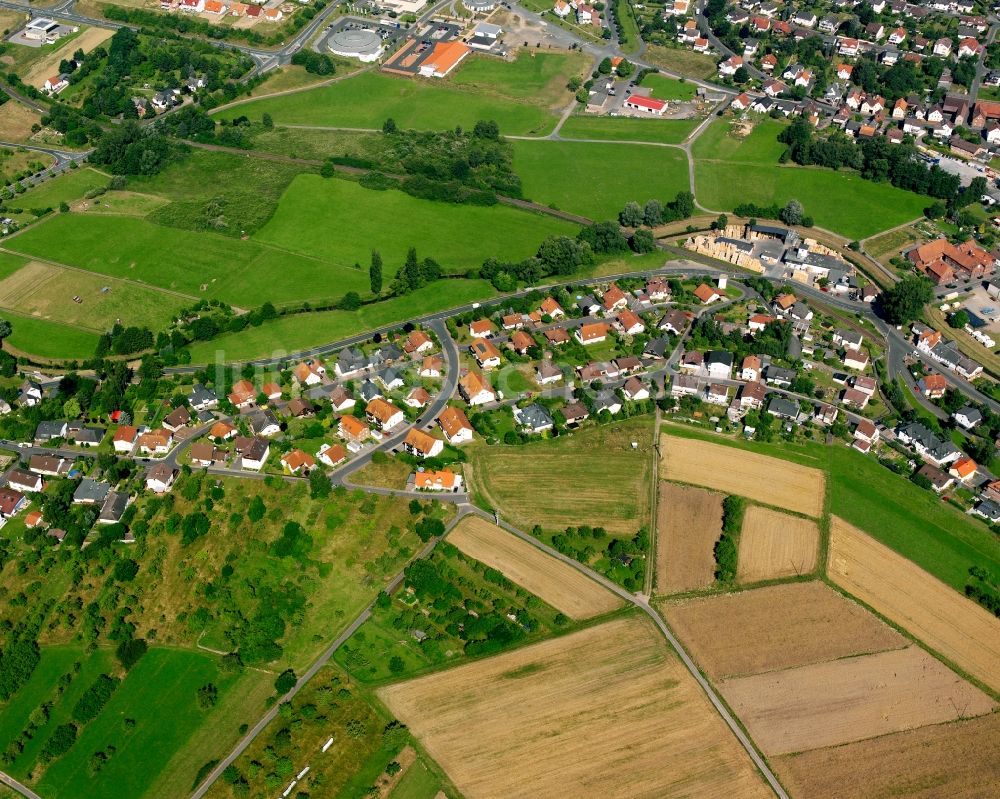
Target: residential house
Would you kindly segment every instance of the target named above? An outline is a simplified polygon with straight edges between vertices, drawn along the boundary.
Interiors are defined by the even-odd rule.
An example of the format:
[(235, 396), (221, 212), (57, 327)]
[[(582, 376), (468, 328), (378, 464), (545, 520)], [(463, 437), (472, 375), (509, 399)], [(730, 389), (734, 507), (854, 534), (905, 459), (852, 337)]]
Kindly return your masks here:
[(4, 519), (8, 519), (12, 517), (29, 504), (28, 500), (22, 492), (8, 487), (9, 488), (0, 488), (0, 516)]
[(628, 297), (616, 284), (612, 283), (602, 296), (602, 309), (607, 316), (625, 308), (628, 303)]
[(788, 388), (797, 377), (795, 370), (776, 366), (770, 363), (764, 370), (765, 381), (774, 386)]
[(867, 353), (860, 349), (846, 348), (843, 361), (845, 367), (853, 370), (862, 371), (868, 367), (869, 359)]
[(320, 447), (317, 453), (317, 460), (332, 469), (347, 459), (347, 451), (342, 445), (338, 444), (332, 445), (324, 442)]
[(371, 431), (367, 425), (357, 418), (349, 415), (340, 417), (338, 428), (338, 435), (347, 442), (348, 449), (352, 451), (357, 451), (361, 446), (371, 435)]
[(975, 477), (978, 469), (977, 464), (970, 457), (961, 457), (953, 463), (949, 470), (949, 474), (964, 483), (967, 483)]
[(458, 408), (448, 407), (439, 415), (438, 422), (444, 435), (449, 444), (456, 445), (473, 441), (473, 428), (464, 411)]
[(704, 364), (709, 377), (715, 379), (723, 378), (728, 379), (732, 376), (732, 372), (734, 360), (732, 353), (724, 350), (720, 351), (711, 351), (706, 354)]
[(219, 421), (212, 426), (209, 432), (209, 437), (213, 439), (226, 441), (237, 435), (238, 429), (233, 425), (228, 422), (223, 421)]
[(274, 382), (268, 382), (263, 385), (261, 392), (269, 401), (272, 401), (281, 399), (283, 392), (282, 387), (278, 384)]
[(955, 478), (948, 474), (948, 473), (929, 464), (923, 464), (916, 472), (929, 480), (934, 491), (940, 493), (954, 486)]
[(475, 320), (469, 324), (469, 334), (474, 338), (488, 338), (493, 336), (495, 332), (494, 324), (488, 319)]
[(622, 405), (620, 400), (615, 392), (609, 389), (603, 389), (596, 394), (593, 403), (593, 413), (599, 413), (606, 410), (612, 415), (615, 415), (621, 411)]
[(281, 432), (280, 424), (276, 416), (269, 410), (263, 409), (251, 412), (246, 415), (247, 422), (253, 434), (259, 437), (270, 437), (276, 435)]
[(565, 312), (556, 300), (550, 297), (549, 297), (542, 301), (539, 310), (543, 316), (548, 316), (554, 320), (560, 318), (565, 317)]
[(709, 285), (702, 283), (693, 292), (695, 297), (700, 300), (703, 304), (708, 305), (719, 300), (723, 299), (723, 295), (718, 291)]
[(72, 467), (72, 460), (56, 456), (37, 454), (30, 457), (28, 467), (31, 471), (43, 476), (56, 477), (64, 477), (68, 475)]
[(622, 392), (626, 400), (634, 402), (646, 400), (650, 398), (650, 392), (646, 385), (636, 376), (631, 376), (625, 383), (622, 388)]
[(310, 455), (300, 449), (293, 449), (281, 456), (280, 461), (284, 469), (292, 475), (298, 475), (299, 473), (308, 474), (316, 465), (316, 460)]
[(598, 322), (599, 323), (583, 324), (574, 331), (574, 336), (578, 342), (585, 346), (605, 342), (608, 330), (608, 325), (604, 323)]
[(745, 411), (753, 409), (758, 410), (762, 408), (764, 404), (766, 396), (766, 389), (764, 385), (758, 382), (752, 382), (741, 386), (739, 389), (737, 401), (741, 410)]
[(270, 452), (268, 439), (256, 437), (237, 437), (234, 442), (235, 449), (240, 458), (240, 468), (245, 470), (260, 471), (269, 457)]
[(544, 332), (544, 336), (549, 345), (555, 346), (559, 346), (569, 342), (570, 340), (570, 335), (564, 328), (554, 328)]
[(410, 407), (418, 409), (425, 407), (430, 402), (431, 398), (429, 392), (421, 386), (417, 386), (411, 390), (404, 400), (404, 404)]
[(434, 347), (433, 341), (427, 334), (420, 330), (413, 330), (408, 335), (403, 347), (404, 351), (408, 354), (421, 354), (430, 350)]
[(98, 517), (97, 522), (101, 524), (115, 524), (120, 522), (130, 502), (131, 498), (127, 492), (122, 492), (110, 491), (103, 503)]
[(770, 398), (767, 408), (768, 413), (778, 418), (793, 421), (797, 421), (800, 413), (800, 409), (797, 403), (782, 396), (775, 395)]
[(38, 475), (31, 472), (15, 468), (6, 473), (7, 487), (24, 493), (39, 492), (43, 490), (44, 486), (42, 478)]
[(146, 478), (146, 487), (155, 493), (162, 494), (170, 491), (178, 474), (177, 470), (164, 463), (160, 463), (152, 466), (147, 473)]
[(215, 408), (218, 404), (218, 396), (212, 391), (200, 383), (196, 383), (192, 388), (188, 396), (188, 401), (191, 407), (198, 411), (203, 411)]
[(554, 363), (547, 359), (540, 362), (536, 370), (536, 380), (541, 385), (548, 385), (560, 381), (563, 377), (562, 370)]
[(436, 378), (441, 376), (444, 363), (440, 357), (434, 356), (426, 356), (423, 360), (418, 373), (419, 377)]
[(460, 491), (462, 484), (462, 476), (447, 469), (436, 471), (417, 471), (414, 476), (414, 486), (416, 490), (439, 491)]
[(363, 352), (356, 348), (350, 347), (346, 347), (338, 353), (338, 357), (334, 367), (335, 375), (342, 377), (356, 373), (365, 369), (368, 365), (368, 361)]
[(130, 453), (139, 435), (137, 427), (129, 425), (122, 425), (117, 430), (112, 438), (113, 448), (116, 453), (125, 454)]
[(501, 355), (498, 349), (487, 339), (481, 338), (473, 341), (470, 347), (470, 349), (481, 369), (492, 369), (498, 367), (501, 362)]
[(936, 374), (929, 374), (920, 379), (917, 384), (918, 388), (925, 397), (932, 399), (943, 397), (948, 386), (947, 380), (942, 375)]
[(355, 406), (356, 401), (347, 389), (341, 386), (337, 386), (330, 394), (329, 397), (333, 410), (339, 412), (344, 412)]
[(161, 428), (141, 434), (138, 439), (138, 448), (140, 453), (146, 455), (164, 455), (168, 453), (173, 441), (172, 434), (168, 431)]
[(99, 504), (103, 504), (111, 489), (111, 484), (104, 482), (95, 480), (91, 478), (83, 478), (73, 494), (73, 504), (86, 504), (90, 505)]
[(760, 358), (755, 355), (749, 355), (744, 358), (741, 366), (740, 379), (746, 381), (760, 381), (762, 365)]
[(967, 430), (972, 430), (983, 421), (983, 414), (976, 408), (970, 405), (966, 405), (961, 408), (952, 414), (952, 418), (958, 425)]
[[(535, 344), (535, 342), (531, 335), (521, 330), (516, 330), (513, 334), (510, 339), (509, 345), (515, 352), (521, 355), (525, 355)], [(481, 367), (484, 364), (480, 363)]]
[(300, 398), (296, 398), (289, 401), (286, 407), (286, 411), (289, 416), (293, 418), (301, 418), (315, 415), (316, 410), (314, 405), (308, 399)]
[(706, 388), (705, 395), (706, 402), (719, 405), (727, 405), (729, 402), (729, 388), (725, 384), (715, 383), (711, 383)]
[(256, 397), (256, 392), (254, 386), (250, 381), (243, 379), (234, 384), (227, 398), (232, 405), (239, 409), (251, 406), (255, 403)]
[(381, 398), (377, 398), (370, 401), (366, 407), (366, 417), (370, 423), (378, 426), (381, 430), (386, 431), (390, 430), (405, 421), (405, 414), (389, 402)]
[(520, 427), (529, 432), (535, 434), (550, 430), (555, 426), (552, 417), (544, 407), (537, 403), (533, 403), (523, 408), (515, 408), (513, 413), (515, 420)]
[(700, 385), (698, 379), (690, 375), (682, 375), (675, 376), (672, 380), (670, 391), (670, 395), (675, 398), (686, 396), (690, 396), (698, 394), (700, 390)]
[(910, 422), (897, 428), (896, 432), (897, 438), (900, 442), (913, 448), (916, 453), (936, 466), (940, 466), (951, 463), (962, 457), (962, 453), (948, 440), (943, 440), (919, 422)]
[(162, 421), (162, 427), (172, 433), (176, 432), (181, 428), (187, 425), (191, 420), (191, 414), (185, 406), (180, 406), (168, 414)]
[(403, 387), (405, 383), (400, 373), (394, 367), (390, 367), (376, 375), (375, 379), (379, 382), (386, 391), (392, 391)]
[(299, 385), (312, 386), (322, 384), (326, 371), (325, 367), (319, 362), (314, 360), (300, 362), (293, 371), (293, 378)]
[(225, 460), (227, 453), (223, 450), (219, 450), (211, 443), (207, 441), (200, 441), (191, 446), (189, 453), (192, 464), (202, 467), (209, 467), (215, 464), (219, 460)]
[(38, 424), (34, 436), (34, 441), (40, 444), (48, 442), (58, 438), (66, 438), (68, 431), (68, 422), (60, 420), (55, 420), (51, 421), (43, 421)]
[(675, 335), (681, 335), (687, 328), (691, 318), (684, 312), (679, 310), (670, 310), (661, 318), (657, 325), (659, 329)]
[(632, 336), (639, 335), (645, 331), (645, 325), (640, 317), (630, 310), (623, 310), (617, 316), (614, 325), (618, 330), (624, 334)]

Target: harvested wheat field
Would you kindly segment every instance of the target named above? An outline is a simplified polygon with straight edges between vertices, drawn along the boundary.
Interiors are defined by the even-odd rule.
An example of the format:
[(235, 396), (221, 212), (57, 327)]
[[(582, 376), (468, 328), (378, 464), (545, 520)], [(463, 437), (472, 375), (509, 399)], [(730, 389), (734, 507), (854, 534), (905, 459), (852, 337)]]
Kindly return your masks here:
[(757, 506), (750, 506), (746, 512), (740, 536), (737, 573), (737, 579), (745, 583), (783, 577), (807, 574), (815, 570), (819, 548), (819, 528), (815, 522)]
[(380, 689), (379, 695), (396, 717), (405, 722), (468, 799), (561, 796), (606, 798), (720, 796), (765, 797), (771, 794), (743, 749), (712, 708), (704, 694), (648, 620), (634, 617), (609, 622), (495, 657)]
[(832, 580), (973, 676), (992, 688), (1000, 691), (1000, 620), (977, 604), (963, 596), (901, 556), (837, 517), (832, 517), (828, 572)]
[(907, 648), (800, 667), (721, 682), (720, 690), (765, 754), (777, 755), (835, 745), (960, 718), (982, 715), (997, 707), (993, 700), (922, 649), (912, 645)]
[(80, 48), (86, 54), (113, 36), (114, 30), (99, 27), (85, 28), (82, 33), (34, 64), (25, 77), (23, 82), (28, 85), (39, 86), (50, 76), (58, 74), (61, 61), (71, 59), (73, 54)]
[(700, 489), (662, 482), (660, 486), (657, 519), (656, 582), (657, 590), (662, 593), (677, 593), (711, 586), (715, 579), (715, 567), (714, 546), (722, 532), (722, 507), (723, 495)]
[(668, 602), (659, 606), (673, 630), (702, 669), (714, 679), (755, 674), (903, 647), (908, 643), (905, 638), (860, 605), (842, 596), (821, 581), (771, 586), (730, 594)]
[(550, 556), (514, 535), (479, 517), (467, 517), (448, 534), (447, 540), (465, 554), (501, 572), (509, 579), (573, 619), (584, 619), (620, 608), (623, 602), (612, 593), (570, 566)]
[(978, 799), (995, 795), (1000, 781), (1000, 714), (994, 713), (978, 718), (931, 726), (860, 742), (775, 758), (771, 763), (792, 795), (820, 799), (869, 799), (873, 797), (906, 797), (910, 799)]
[(661, 478), (699, 485), (732, 494), (738, 494), (763, 503), (816, 517), (822, 513), (825, 487), (824, 472), (787, 461), (732, 447), (700, 440), (661, 435)]

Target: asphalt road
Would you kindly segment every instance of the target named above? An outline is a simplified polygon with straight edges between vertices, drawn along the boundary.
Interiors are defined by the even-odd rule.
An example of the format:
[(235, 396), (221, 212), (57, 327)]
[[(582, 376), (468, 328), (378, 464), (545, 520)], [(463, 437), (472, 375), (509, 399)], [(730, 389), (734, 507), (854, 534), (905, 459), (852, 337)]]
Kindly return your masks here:
[(28, 799), (41, 799), (41, 797), (26, 786), (5, 773), (0, 772), (0, 783), (4, 784)]

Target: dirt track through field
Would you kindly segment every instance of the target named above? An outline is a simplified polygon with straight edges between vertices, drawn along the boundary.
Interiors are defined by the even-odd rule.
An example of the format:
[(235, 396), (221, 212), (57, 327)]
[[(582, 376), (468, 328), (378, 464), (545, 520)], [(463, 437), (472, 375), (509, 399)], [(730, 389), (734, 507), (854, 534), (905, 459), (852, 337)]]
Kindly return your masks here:
[(844, 597), (823, 583), (814, 581), (771, 586), (730, 594), (668, 602), (661, 608), (674, 631), (704, 671), (714, 679), (755, 674), (823, 662), (844, 657), (900, 648), (906, 645), (906, 639), (860, 605)]
[(710, 796), (765, 797), (772, 795), (742, 748), (709, 704), (706, 697), (648, 620), (633, 617), (610, 622), (495, 657), (380, 689), (378, 694), (396, 716), (408, 725), (468, 799), (559, 797), (621, 799)]
[(913, 563), (837, 517), (832, 517), (828, 572), (832, 580), (969, 673), (996, 690), (1000, 690), (1000, 619), (921, 569)]
[(824, 747), (989, 712), (997, 706), (993, 700), (922, 649), (912, 645), (908, 648), (724, 681), (719, 688), (765, 754), (776, 755)]
[(812, 799), (870, 799), (874, 797), (905, 797), (909, 799), (981, 799), (995, 795), (1000, 781), (1000, 714), (994, 713), (979, 718), (931, 726), (841, 746), (775, 758), (771, 761), (791, 794)]
[(661, 593), (674, 593), (709, 587), (713, 584), (715, 568), (714, 546), (722, 533), (722, 495), (701, 489), (661, 482), (658, 505), (656, 564), (656, 588)]
[(537, 548), (481, 518), (470, 515), (448, 534), (447, 540), (468, 556), (500, 571), (509, 579), (573, 619), (584, 619), (620, 608), (623, 603), (620, 599), (575, 569), (549, 556)]
[(763, 503), (816, 517), (822, 513), (824, 501), (824, 475), (822, 471), (775, 458), (737, 448), (700, 440), (663, 435), (661, 439), (661, 477), (714, 489), (730, 494), (738, 494)]
[(815, 569), (819, 548), (819, 528), (815, 522), (758, 506), (752, 506), (747, 509), (740, 536), (737, 575), (739, 582), (751, 582), (807, 574)]

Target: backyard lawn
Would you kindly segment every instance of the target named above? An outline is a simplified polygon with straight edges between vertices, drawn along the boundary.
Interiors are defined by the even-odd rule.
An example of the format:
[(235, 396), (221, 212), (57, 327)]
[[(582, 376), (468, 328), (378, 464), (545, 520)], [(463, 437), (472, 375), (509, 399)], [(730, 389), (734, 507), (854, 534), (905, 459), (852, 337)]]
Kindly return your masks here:
[(637, 144), (600, 144), (577, 142), (539, 142), (515, 141), (514, 146), (514, 170), (521, 176), (524, 196), (543, 204), (598, 220), (613, 219), (627, 202), (633, 200), (643, 203), (652, 197), (666, 202), (674, 199), (677, 193), (688, 189), (687, 163), (683, 153), (673, 149)]

